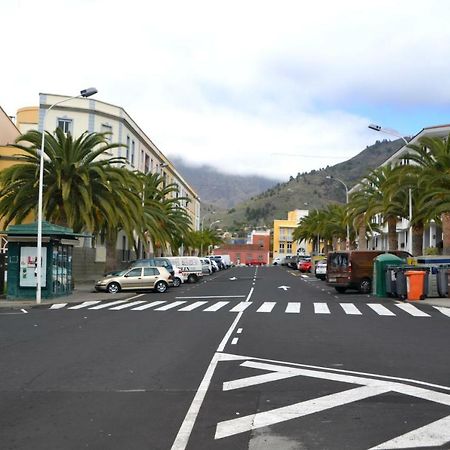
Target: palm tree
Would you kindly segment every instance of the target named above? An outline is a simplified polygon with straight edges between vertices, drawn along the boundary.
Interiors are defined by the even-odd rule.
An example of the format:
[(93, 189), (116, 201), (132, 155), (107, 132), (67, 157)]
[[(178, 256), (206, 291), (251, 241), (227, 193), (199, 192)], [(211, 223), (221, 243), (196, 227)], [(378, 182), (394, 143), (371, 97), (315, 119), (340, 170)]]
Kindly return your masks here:
[(378, 214), (382, 215), (383, 220), (388, 226), (388, 250), (396, 250), (398, 247), (398, 240), (396, 228), (398, 218), (405, 215), (405, 196), (407, 192), (407, 187), (400, 185), (396, 190), (392, 189), (389, 180), (392, 180), (394, 168), (390, 166), (382, 166), (371, 171), (364, 179), (361, 184), (360, 194), (352, 196), (357, 198), (357, 213), (362, 213), (363, 209), (363, 205), (358, 205), (365, 197), (367, 200), (367, 208), (365, 214), (370, 218)]
[(178, 197), (178, 187), (175, 183), (166, 185), (165, 186), (164, 179), (161, 175), (154, 173), (138, 174), (142, 191), (143, 216), (140, 226), (143, 238), (151, 243), (154, 250), (162, 252), (170, 248), (175, 251), (188, 239), (192, 224), (190, 217), (186, 209), (181, 206), (183, 201), (187, 203), (188, 199), (184, 197)]
[[(43, 196), (43, 212), (46, 219), (61, 225), (68, 226), (77, 231), (94, 231), (98, 226), (99, 219), (116, 223), (118, 213), (123, 214), (123, 211), (118, 211), (116, 202), (117, 186), (127, 186), (132, 179), (130, 173), (114, 165), (124, 162), (122, 158), (105, 157), (108, 151), (121, 144), (110, 144), (106, 139), (105, 134), (84, 132), (79, 138), (74, 140), (70, 134), (66, 135), (58, 128), (54, 135), (46, 131), (46, 157), (44, 161)], [(3, 170), (0, 175), (0, 214), (4, 219), (6, 225), (13, 222), (20, 223), (28, 216), (35, 214), (38, 197), (38, 174), (40, 163), (40, 147), (43, 134), (34, 129), (19, 137), (14, 146), (22, 151), (23, 155), (18, 155), (18, 163)]]
[[(450, 203), (449, 199), (450, 187), (450, 133), (446, 138), (434, 137), (424, 137), (420, 139), (418, 145), (414, 144), (407, 145), (412, 151), (405, 156), (412, 162), (413, 170), (420, 174), (419, 176), (418, 189), (423, 189), (426, 191), (425, 200), (430, 211), (430, 216), (439, 216), (442, 224), (443, 240), (443, 254), (450, 254)], [(417, 206), (414, 202), (414, 210)], [(416, 164), (417, 169), (413, 168)]]

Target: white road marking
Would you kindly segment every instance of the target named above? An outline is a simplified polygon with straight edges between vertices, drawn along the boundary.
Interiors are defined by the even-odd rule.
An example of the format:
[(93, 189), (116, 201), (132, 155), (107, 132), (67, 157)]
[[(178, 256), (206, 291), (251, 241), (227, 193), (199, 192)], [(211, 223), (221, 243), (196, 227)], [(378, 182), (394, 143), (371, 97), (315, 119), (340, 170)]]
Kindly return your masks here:
[(29, 312), (24, 309), (21, 309), (22, 312), (26, 314)]
[(155, 311), (165, 311), (176, 307), (181, 305), (182, 304), (186, 303), (186, 301), (175, 301), (177, 302), (170, 303), (159, 308), (155, 309)]
[(231, 344), (232, 345), (236, 345), (238, 342), (239, 338), (236, 337), (232, 339)]
[(438, 448), (448, 443), (450, 439), (450, 415), (448, 416), (398, 437), (371, 448), (370, 450), (376, 450), (426, 448)]
[[(365, 375), (391, 380), (385, 381), (374, 378), (369, 378), (351, 375), (359, 372), (349, 372), (338, 369), (318, 370), (302, 369), (297, 367), (316, 367), (294, 363), (290, 366), (260, 362), (265, 360), (257, 358), (248, 358), (241, 366), (272, 372), (223, 383), (223, 390), (231, 390), (282, 379), (295, 375), (342, 382), (346, 384), (358, 384), (360, 387), (278, 408), (217, 423), (215, 439), (219, 439), (308, 415), (388, 392), (393, 392), (418, 398), (448, 406), (450, 406), (450, 395), (444, 393), (392, 381), (400, 378), (369, 374)], [(441, 446), (448, 442), (450, 438), (450, 415), (444, 418), (372, 448), (371, 450), (410, 448)], [(429, 384), (414, 380), (407, 380), (417, 384)], [(222, 354), (225, 362), (227, 354)], [(448, 390), (448, 387), (436, 386)], [(227, 355), (230, 357), (238, 355)]]
[(175, 297), (175, 299), (195, 299), (197, 300), (211, 298), (215, 299), (216, 298), (244, 298), (247, 296), (243, 295), (213, 295), (209, 296), (185, 296)]
[[(207, 369), (188, 411), (171, 448), (171, 450), (185, 450), (195, 422), (210, 384), (213, 375), (216, 367), (219, 360), (242, 360), (242, 357), (231, 355), (225, 355), (221, 353), (243, 314), (241, 311), (236, 317), (218, 347)], [(246, 300), (248, 303), (253, 293), (254, 288), (251, 288)]]
[(79, 309), (87, 307), (100, 303), (100, 301), (86, 301), (81, 304), (67, 308), (68, 309)]
[(229, 303), (228, 301), (221, 301), (223, 302), (218, 302), (203, 310), (205, 312), (214, 312), (218, 310)]
[(198, 301), (193, 303), (192, 303), (178, 310), (179, 311), (191, 311), (209, 302), (205, 301)]
[(395, 316), (395, 314), (388, 309), (382, 305), (377, 303), (369, 303), (371, 304), (366, 304), (379, 315), (384, 316)]
[(276, 302), (264, 302), (256, 312), (269, 313), (270, 313), (275, 306), (276, 304)]
[(430, 317), (430, 315), (422, 311), (414, 306), (410, 304), (399, 303), (394, 305), (403, 310), (409, 314), (413, 316), (420, 317)]
[(108, 308), (111, 306), (117, 305), (120, 304), (124, 303), (128, 300), (118, 300), (116, 301), (110, 302), (101, 304), (93, 307), (88, 308), (88, 309), (93, 310), (97, 310), (101, 309)]
[(140, 300), (142, 301), (129, 302), (109, 309), (112, 310), (120, 310), (132, 307), (143, 303), (148, 303), (145, 301)]
[(50, 309), (56, 310), (59, 309), (63, 308), (69, 303), (59, 303), (51, 305)]
[(450, 308), (446, 307), (433, 306), (435, 309), (439, 311), (443, 314), (449, 317), (450, 317)]
[(340, 303), (340, 305), (343, 309), (346, 314), (353, 315), (362, 315), (361, 311), (352, 303)]
[(140, 311), (162, 304), (167, 302), (165, 301), (155, 301), (151, 302), (135, 308), (132, 308), (132, 310), (136, 311)]
[(236, 332), (237, 334), (241, 334), (243, 330), (243, 328), (238, 328)]
[(330, 314), (330, 311), (328, 306), (327, 303), (314, 303), (314, 312), (317, 314)]
[(246, 302), (241, 302), (231, 309), (230, 312), (242, 312), (249, 307), (252, 303), (253, 302), (249, 302), (245, 301)]
[(286, 313), (300, 313), (301, 305), (301, 303), (299, 302), (289, 302), (287, 305), (285, 312)]
[(356, 388), (310, 400), (293, 404), (288, 406), (278, 408), (268, 411), (249, 415), (225, 421), (218, 423), (216, 428), (215, 439), (219, 439), (267, 426), (308, 415), (339, 406), (348, 404), (384, 393), (390, 390), (384, 386), (362, 386)]

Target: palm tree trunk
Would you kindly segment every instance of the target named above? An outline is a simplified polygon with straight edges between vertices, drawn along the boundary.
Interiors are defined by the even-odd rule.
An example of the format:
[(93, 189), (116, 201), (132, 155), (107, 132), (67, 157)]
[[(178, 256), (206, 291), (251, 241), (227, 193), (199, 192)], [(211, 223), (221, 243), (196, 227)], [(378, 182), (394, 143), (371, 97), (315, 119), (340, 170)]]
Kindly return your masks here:
[(397, 223), (397, 219), (395, 216), (391, 216), (387, 218), (388, 228), (388, 250), (397, 250), (398, 248), (398, 240), (396, 228)]
[(413, 256), (418, 256), (423, 254), (423, 237), (424, 227), (423, 223), (416, 225), (412, 227), (412, 250)]
[(366, 228), (367, 227), (363, 224), (361, 224), (358, 229), (358, 249), (361, 250), (367, 250)]
[(117, 261), (116, 247), (117, 239), (117, 232), (115, 233), (108, 233), (105, 239), (106, 257), (105, 268), (105, 272), (109, 272), (117, 269), (118, 264)]
[(443, 213), (441, 216), (442, 225), (443, 243), (443, 254), (446, 255), (450, 254), (450, 213)]

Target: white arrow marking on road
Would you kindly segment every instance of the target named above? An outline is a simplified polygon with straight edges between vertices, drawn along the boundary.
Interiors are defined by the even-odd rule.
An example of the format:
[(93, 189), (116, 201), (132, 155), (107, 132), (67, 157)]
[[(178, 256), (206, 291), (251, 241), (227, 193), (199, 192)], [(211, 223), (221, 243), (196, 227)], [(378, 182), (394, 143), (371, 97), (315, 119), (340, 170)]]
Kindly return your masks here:
[(282, 289), (285, 291), (291, 287), (289, 286), (280, 286), (277, 288)]

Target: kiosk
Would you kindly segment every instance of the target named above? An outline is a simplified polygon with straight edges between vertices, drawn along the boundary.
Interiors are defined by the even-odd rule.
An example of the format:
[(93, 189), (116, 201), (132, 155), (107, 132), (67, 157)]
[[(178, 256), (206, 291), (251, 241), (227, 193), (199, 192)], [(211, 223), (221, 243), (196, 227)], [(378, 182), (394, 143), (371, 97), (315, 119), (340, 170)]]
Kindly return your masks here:
[[(71, 294), (73, 290), (72, 269), (72, 260), (73, 246), (78, 242), (76, 238), (81, 235), (73, 233), (72, 229), (43, 221), (42, 226), (42, 268), (41, 297), (47, 299)], [(37, 247), (37, 222), (29, 224), (14, 225), (7, 227), (8, 247), (7, 300), (26, 299), (36, 298)]]

